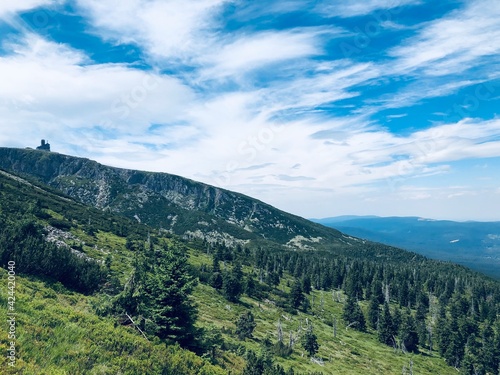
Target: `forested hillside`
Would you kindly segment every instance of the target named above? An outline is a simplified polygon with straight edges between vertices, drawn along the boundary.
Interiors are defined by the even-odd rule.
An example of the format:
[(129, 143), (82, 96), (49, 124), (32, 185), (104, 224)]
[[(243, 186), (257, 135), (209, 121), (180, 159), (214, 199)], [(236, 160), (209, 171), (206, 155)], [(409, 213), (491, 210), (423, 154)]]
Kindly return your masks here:
[[(419, 255), (383, 245), (351, 238), (346, 243), (292, 250), (278, 242), (266, 248), (265, 242), (241, 243), (204, 238), (183, 239), (159, 226), (147, 225), (121, 215), (118, 209), (111, 213), (80, 203), (45, 185), (2, 172), (0, 176), (0, 256), (2, 267), (7, 269), (9, 262), (15, 262), (18, 318), (17, 369), (2, 368), (8, 373), (43, 374), (275, 374), (444, 374), (497, 374), (500, 369), (500, 286), (498, 282), (460, 266), (431, 260)], [(0, 309), (6, 309), (7, 296), (2, 293)], [(6, 350), (7, 334), (2, 332), (2, 348)]]

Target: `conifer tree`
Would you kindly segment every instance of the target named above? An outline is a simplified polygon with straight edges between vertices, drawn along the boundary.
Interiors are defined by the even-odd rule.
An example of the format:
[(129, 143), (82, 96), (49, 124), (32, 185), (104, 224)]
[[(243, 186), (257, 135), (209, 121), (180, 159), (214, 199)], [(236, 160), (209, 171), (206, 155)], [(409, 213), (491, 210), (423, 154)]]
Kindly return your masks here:
[(236, 334), (240, 340), (244, 340), (246, 338), (251, 338), (256, 325), (253, 315), (251, 311), (247, 311), (247, 312), (241, 315), (238, 320), (236, 324)]
[(229, 301), (233, 302), (237, 302), (242, 292), (242, 288), (241, 277), (239, 280), (235, 275), (235, 271), (231, 272), (225, 272), (223, 275), (223, 281), (222, 290), (224, 295)]
[(255, 295), (256, 291), (256, 286), (255, 281), (252, 275), (248, 275), (246, 278), (245, 289), (245, 293), (249, 296), (251, 297)]
[(343, 314), (343, 318), (347, 325), (352, 327), (357, 330), (362, 331), (366, 331), (366, 321), (363, 313), (359, 305), (353, 296), (348, 296), (346, 303), (344, 306)]
[(386, 302), (383, 307), (382, 312), (379, 319), (378, 333), (378, 337), (379, 341), (387, 345), (391, 346), (395, 344), (394, 338), (396, 333), (393, 322), (388, 303)]
[(311, 290), (311, 279), (309, 275), (305, 275), (302, 280), (302, 289), (304, 293), (309, 294), (310, 294)]
[(369, 326), (373, 329), (376, 329), (380, 313), (380, 311), (378, 299), (376, 295), (372, 294), (372, 295), (369, 302), (368, 313), (368, 322)]
[(258, 356), (252, 351), (248, 351), (246, 355), (246, 358), (247, 362), (245, 368), (243, 372), (243, 375), (262, 375), (264, 371), (264, 362), (262, 357)]
[(290, 300), (290, 304), (293, 308), (297, 309), (300, 308), (303, 302), (305, 297), (304, 297), (301, 284), (297, 279), (292, 285), (289, 298)]
[(217, 252), (213, 255), (212, 274), (209, 282), (212, 287), (218, 290), (222, 289), (223, 281), (219, 262), (220, 260)]
[(312, 326), (309, 326), (309, 327), (305, 335), (302, 339), (302, 346), (311, 357), (315, 355), (318, 351), (319, 349), (319, 345), (317, 341), (317, 336), (314, 334)]
[(161, 339), (178, 342), (183, 346), (189, 346), (194, 340), (196, 331), (194, 324), (196, 319), (197, 311), (193, 303), (189, 297), (196, 283), (188, 271), (187, 255), (182, 251), (174, 247), (170, 249), (165, 248), (155, 252), (155, 258), (154, 262), (142, 255), (137, 256), (134, 275), (130, 284), (119, 300), (119, 304), (129, 313), (144, 317), (143, 326), (149, 333), (157, 335)]
[(482, 345), (480, 351), (480, 355), (481, 361), (485, 370), (490, 373), (494, 373), (498, 366), (498, 360), (497, 362), (498, 355), (500, 348), (495, 346), (495, 335), (493, 330), (490, 324), (486, 323), (481, 333), (482, 339)]
[(399, 330), (398, 336), (401, 341), (401, 344), (404, 345), (405, 349), (410, 352), (415, 352), (418, 350), (419, 338), (417, 333), (416, 326), (415, 322), (409, 310), (406, 310), (402, 317), (402, 321), (400, 325)]

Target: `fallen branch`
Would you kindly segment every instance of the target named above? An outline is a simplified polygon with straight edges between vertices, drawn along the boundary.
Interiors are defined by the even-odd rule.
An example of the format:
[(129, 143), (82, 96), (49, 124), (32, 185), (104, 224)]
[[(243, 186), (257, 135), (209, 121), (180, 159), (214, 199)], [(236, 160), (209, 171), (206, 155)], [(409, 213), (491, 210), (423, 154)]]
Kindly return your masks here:
[(138, 329), (147, 341), (149, 341), (146, 335), (145, 334), (138, 326), (134, 321), (128, 314), (129, 313), (125, 313), (125, 314), (132, 323), (134, 326), (134, 327)]

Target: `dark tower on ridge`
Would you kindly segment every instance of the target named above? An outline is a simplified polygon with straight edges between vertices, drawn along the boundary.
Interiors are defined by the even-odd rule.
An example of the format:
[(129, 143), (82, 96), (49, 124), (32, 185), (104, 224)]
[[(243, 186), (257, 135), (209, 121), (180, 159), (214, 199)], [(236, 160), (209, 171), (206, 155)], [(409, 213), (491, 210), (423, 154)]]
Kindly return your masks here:
[(43, 139), (41, 141), (41, 145), (36, 148), (38, 150), (46, 151), (50, 151), (50, 144)]

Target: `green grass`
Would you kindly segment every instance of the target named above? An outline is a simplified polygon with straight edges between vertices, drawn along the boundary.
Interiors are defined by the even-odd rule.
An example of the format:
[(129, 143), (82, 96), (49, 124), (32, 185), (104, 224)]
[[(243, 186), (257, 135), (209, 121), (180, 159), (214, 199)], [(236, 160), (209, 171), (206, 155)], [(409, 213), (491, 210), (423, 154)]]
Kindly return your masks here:
[[(403, 367), (413, 360), (414, 372), (420, 374), (453, 374), (457, 372), (434, 353), (413, 355), (398, 353), (391, 348), (379, 343), (373, 332), (363, 333), (346, 329), (341, 319), (343, 305), (332, 298), (331, 292), (323, 292), (324, 306), (320, 308), (321, 291), (314, 291), (315, 302), (312, 310), (307, 314), (290, 315), (272, 304), (243, 296), (240, 303), (230, 303), (211, 287), (200, 283), (196, 288), (193, 297), (198, 305), (199, 315), (197, 325), (201, 327), (215, 326), (222, 330), (227, 349), (220, 354), (219, 362), (228, 370), (213, 367), (192, 353), (154, 340), (147, 342), (133, 327), (120, 325), (116, 317), (103, 318), (97, 315), (97, 309), (102, 311), (111, 298), (107, 295), (85, 296), (67, 290), (59, 283), (18, 276), (16, 289), (18, 321), (18, 363), (14, 372), (2, 365), (0, 373), (13, 374), (160, 374), (163, 368), (174, 369), (180, 374), (240, 373), (245, 366), (243, 355), (248, 348), (260, 352), (264, 340), (269, 337), (275, 343), (277, 334), (276, 324), (281, 317), (286, 342), (290, 331), (297, 332), (300, 324), (304, 326), (306, 319), (312, 323), (320, 345), (318, 356), (324, 360), (324, 366), (316, 365), (309, 360), (298, 342), (289, 358), (275, 360), (286, 368), (292, 367), (296, 372), (321, 371), (325, 374), (401, 374)], [(0, 211), (10, 220), (19, 220), (17, 215), (27, 211), (26, 207), (38, 200), (54, 219), (63, 220), (73, 223), (71, 233), (87, 244), (83, 248), (87, 254), (102, 260), (112, 255), (111, 273), (123, 284), (130, 275), (134, 253), (126, 248), (126, 235), (133, 234), (144, 240), (150, 230), (132, 221), (107, 214), (16, 183), (0, 175), (4, 187), (0, 191)], [(257, 325), (253, 338), (240, 342), (234, 335), (235, 323), (240, 314), (248, 309), (254, 313)], [(212, 264), (211, 256), (190, 248), (190, 264), (196, 267)], [(6, 316), (6, 270), (0, 269), (1, 280), (5, 283), (0, 292), (0, 316)], [(0, 350), (5, 353), (7, 349), (6, 320), (0, 332)], [(287, 284), (293, 280), (285, 274), (278, 289), (289, 291)], [(337, 337), (333, 337), (332, 318), (337, 317), (338, 324)], [(90, 216), (95, 235), (91, 237), (88, 225)], [(175, 239), (159, 238), (161, 243), (171, 243)], [(271, 294), (269, 300), (276, 300), (278, 296)], [(243, 267), (244, 272), (249, 273), (251, 268)]]
[[(87, 297), (66, 290), (59, 284), (16, 276), (16, 336), (17, 361), (15, 369), (7, 367), (5, 356), (0, 366), (0, 373), (7, 374), (39, 375), (118, 374), (161, 374), (164, 369), (171, 369), (166, 374), (224, 374), (227, 372), (212, 365), (192, 353), (174, 346), (166, 346), (157, 340), (147, 341), (130, 326), (119, 326), (114, 319), (98, 317), (93, 311), (90, 303), (97, 297)], [(4, 320), (0, 336), (0, 350), (5, 354), (8, 348), (7, 324)], [(6, 288), (2, 288), (0, 299), (0, 315), (6, 317)], [(6, 282), (7, 271), (0, 269), (1, 281)]]
[[(273, 343), (277, 341), (277, 322), (281, 320), (285, 343), (288, 343), (290, 330), (296, 335), (300, 325), (306, 327), (306, 319), (313, 325), (320, 347), (317, 357), (324, 361), (324, 366), (312, 363), (298, 341), (295, 345), (293, 354), (287, 358), (274, 357), (285, 369), (291, 367), (297, 372), (321, 371), (325, 374), (401, 374), (404, 365), (408, 368), (412, 359), (414, 372), (418, 374), (456, 374), (456, 370), (446, 365), (445, 361), (435, 353), (404, 354), (379, 343), (374, 332), (361, 333), (350, 328), (346, 330), (345, 325), (341, 319), (343, 304), (333, 299), (331, 292), (313, 291), (308, 298), (314, 297), (314, 307), (306, 314), (301, 312), (297, 315), (291, 315), (271, 303), (260, 302), (246, 296), (242, 297), (240, 303), (231, 303), (211, 287), (199, 283), (195, 291), (194, 296), (199, 308), (199, 325), (207, 327), (211, 325), (222, 329), (224, 339), (233, 347), (241, 346), (259, 352), (265, 339), (270, 338)], [(257, 325), (252, 339), (240, 342), (233, 333), (236, 328), (235, 324), (240, 314), (249, 309), (254, 314)], [(193, 264), (209, 264), (206, 254), (197, 255), (192, 252), (190, 260)], [(332, 318), (337, 317), (337, 337), (333, 336)], [(283, 279), (280, 288), (286, 288), (287, 277)], [(320, 303), (322, 293), (324, 302), (322, 309)], [(241, 368), (233, 368), (237, 371)], [(285, 319), (283, 315), (290, 319)]]

